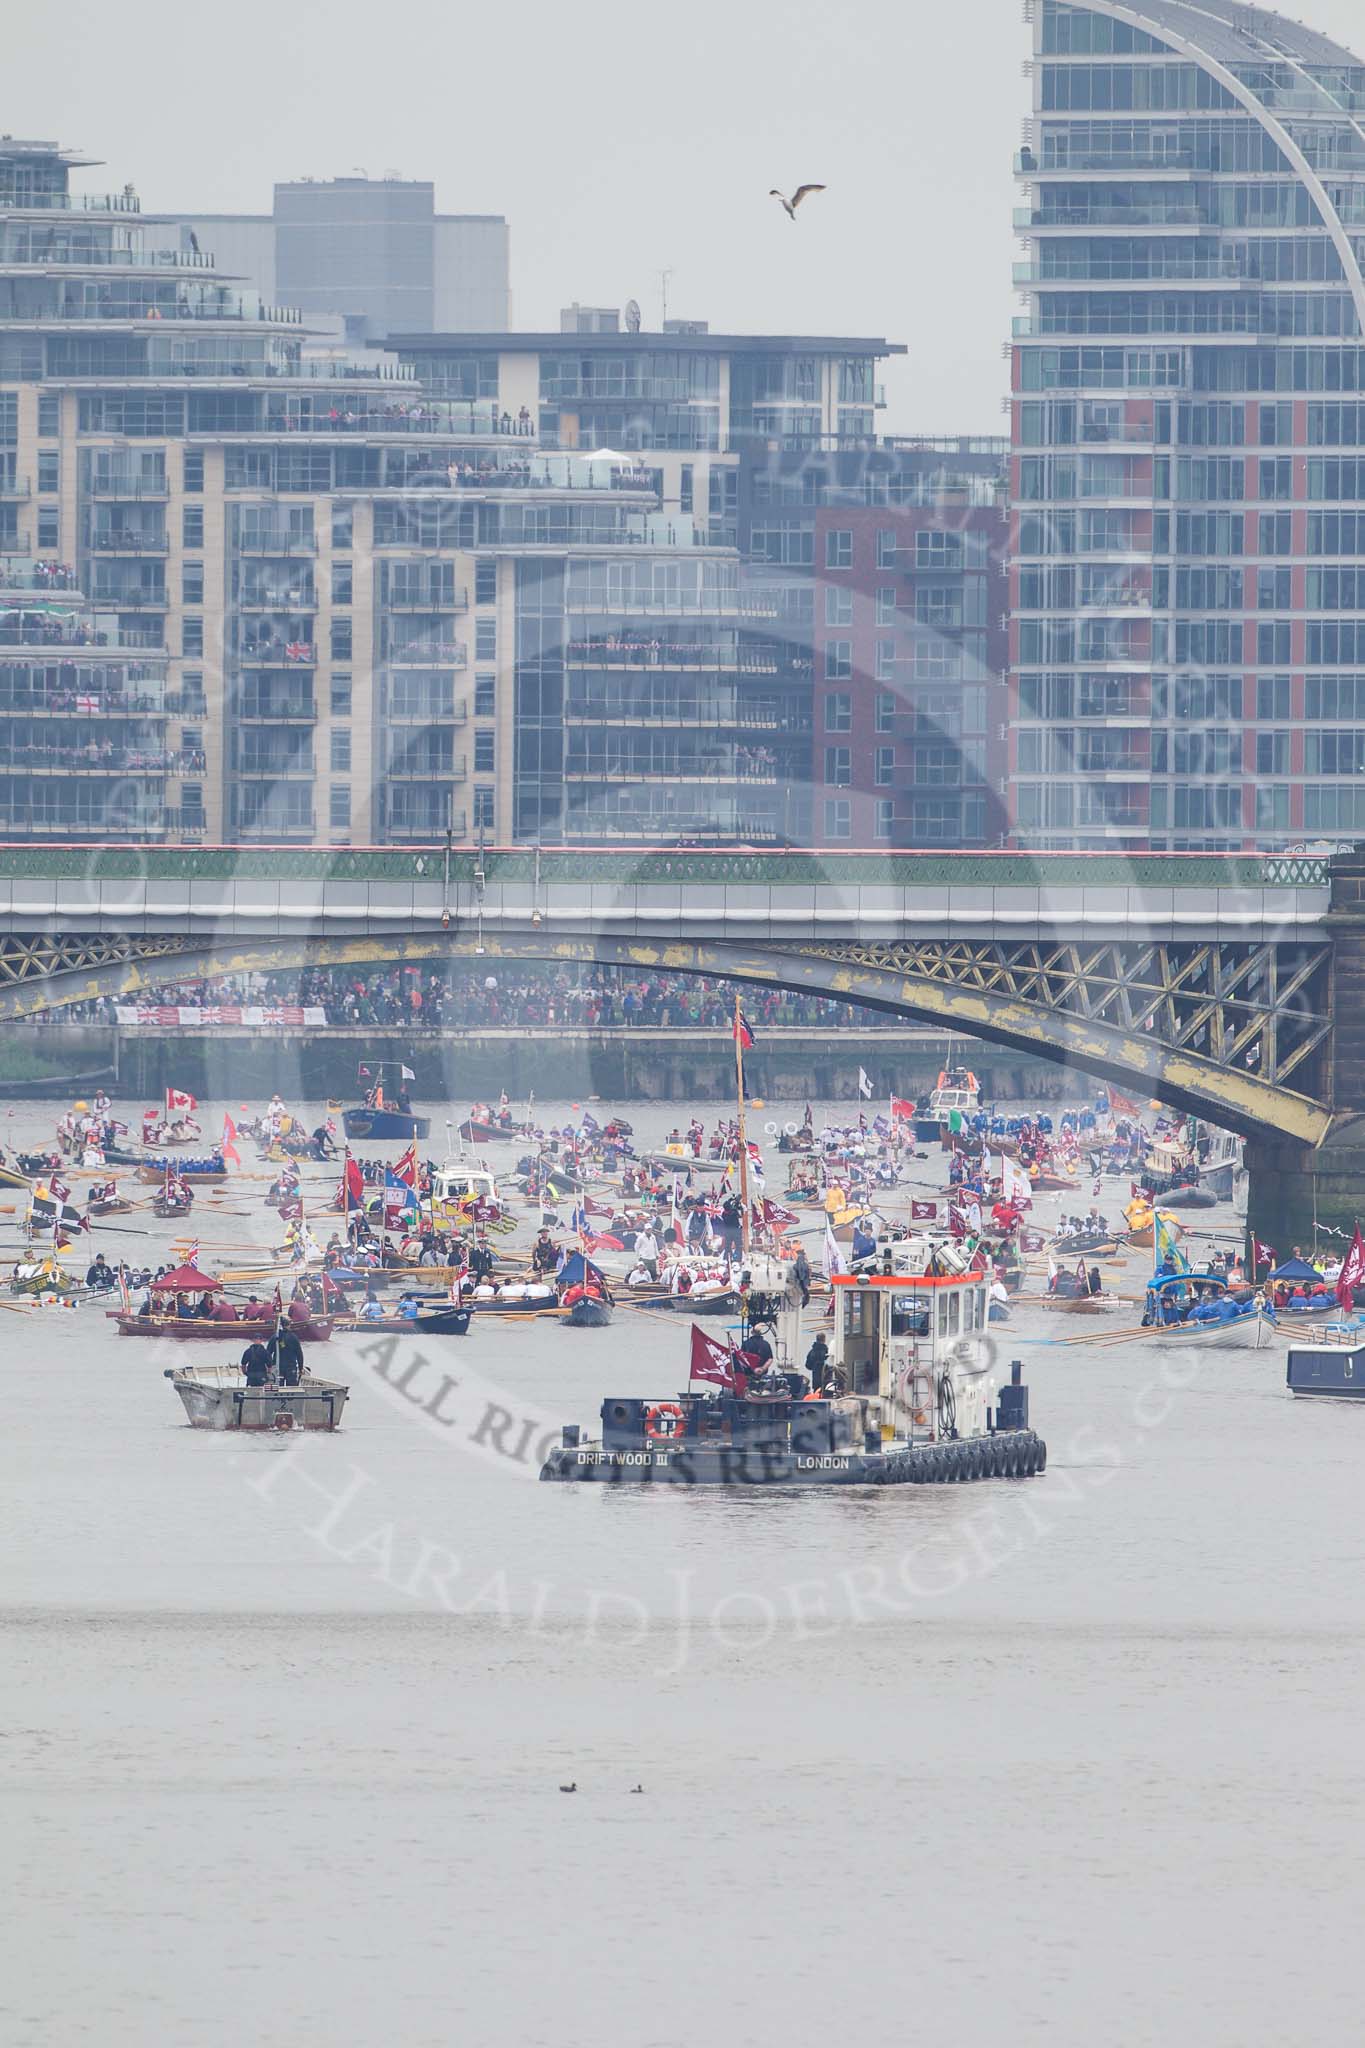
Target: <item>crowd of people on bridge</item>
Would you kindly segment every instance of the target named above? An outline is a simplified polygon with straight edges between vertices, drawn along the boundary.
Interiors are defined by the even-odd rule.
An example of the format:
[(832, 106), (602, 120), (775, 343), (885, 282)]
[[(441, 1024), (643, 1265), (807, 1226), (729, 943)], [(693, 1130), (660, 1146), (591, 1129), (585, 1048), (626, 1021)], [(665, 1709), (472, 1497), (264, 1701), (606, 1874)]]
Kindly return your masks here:
[[(396, 1027), (472, 1031), (545, 1027), (567, 1029), (728, 1029), (733, 1019), (734, 985), (716, 979), (660, 973), (645, 975), (609, 967), (585, 966), (574, 971), (522, 964), (501, 975), (477, 963), (439, 972), (398, 966), (360, 972), (342, 968), (210, 977), (200, 983), (165, 978), (139, 992), (138, 1005), (146, 1009), (219, 1005), (322, 1008), (330, 1027)], [(897, 1020), (851, 1003), (798, 992), (751, 989), (744, 994), (745, 1015), (752, 1028), (871, 1029)], [(75, 1021), (115, 1023), (115, 1000), (103, 996), (63, 1012)]]

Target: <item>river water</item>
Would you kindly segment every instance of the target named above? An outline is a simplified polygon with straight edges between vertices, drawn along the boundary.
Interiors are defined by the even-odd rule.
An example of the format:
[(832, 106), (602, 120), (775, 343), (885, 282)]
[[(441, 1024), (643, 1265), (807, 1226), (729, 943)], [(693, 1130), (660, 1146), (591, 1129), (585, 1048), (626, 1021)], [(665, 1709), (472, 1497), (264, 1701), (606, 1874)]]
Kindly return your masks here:
[[(5, 2043), (384, 2048), (666, 2048), (902, 2040), (927, 2026), (959, 2042), (1271, 2044), (1353, 2036), (1362, 1801), (1355, 1743), (1365, 1672), (1361, 1415), (1285, 1398), (1282, 1351), (1161, 1356), (1143, 1342), (1064, 1342), (1137, 1322), (1122, 1303), (1101, 1326), (1022, 1306), (1001, 1336), (1003, 1360), (1022, 1357), (1050, 1468), (1032, 1484), (769, 1496), (538, 1486), (536, 1447), (565, 1420), (592, 1421), (604, 1392), (670, 1394), (685, 1375), (686, 1321), (622, 1313), (608, 1332), (497, 1324), (417, 1365), (370, 1340), (340, 1337), (309, 1362), (352, 1385), (345, 1430), (325, 1439), (232, 1438), (187, 1430), (156, 1346), (119, 1340), (90, 1304), (71, 1317), (2, 1315), (3, 1816), (11, 1961), (0, 1996)], [(205, 1265), (244, 1260), (261, 1236), (257, 1182), (195, 1206)], [(52, 1106), (14, 1104), (0, 1126), (9, 1147), (51, 1132)], [(111, 1251), (159, 1251), (170, 1229), (137, 1215), (155, 1239), (105, 1237)], [(633, 1108), (637, 1135), (656, 1143), (678, 1111)], [(1114, 1284), (1140, 1291), (1144, 1254)], [(1193, 1221), (1234, 1233), (1230, 1212)]]

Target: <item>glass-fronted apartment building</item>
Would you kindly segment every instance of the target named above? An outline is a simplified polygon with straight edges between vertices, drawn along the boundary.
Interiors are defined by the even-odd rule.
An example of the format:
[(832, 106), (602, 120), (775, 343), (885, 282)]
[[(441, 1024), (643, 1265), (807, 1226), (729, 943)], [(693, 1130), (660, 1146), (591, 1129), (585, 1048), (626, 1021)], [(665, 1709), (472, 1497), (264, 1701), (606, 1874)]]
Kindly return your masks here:
[(1016, 165), (1026, 200), (1016, 220), (1029, 253), (1016, 274), (1029, 308), (1015, 323), (1012, 413), (1014, 537), (1011, 601), (1012, 805), (1017, 839), (1035, 846), (1273, 847), (1365, 829), (1365, 65), (1300, 23), (1228, 0), (1144, 0), (1143, 8), (1031, 0), (1033, 112)]
[(215, 252), (182, 220), (144, 215), (134, 194), (73, 194), (74, 157), (50, 143), (0, 140), (0, 836), (287, 843), (598, 842), (996, 843), (1003, 763), (988, 759), (1004, 652), (998, 449), (878, 441), (880, 339), (712, 335), (693, 322), (653, 336), (623, 331), (608, 313), (556, 334), (415, 335), (350, 354), (215, 265)]

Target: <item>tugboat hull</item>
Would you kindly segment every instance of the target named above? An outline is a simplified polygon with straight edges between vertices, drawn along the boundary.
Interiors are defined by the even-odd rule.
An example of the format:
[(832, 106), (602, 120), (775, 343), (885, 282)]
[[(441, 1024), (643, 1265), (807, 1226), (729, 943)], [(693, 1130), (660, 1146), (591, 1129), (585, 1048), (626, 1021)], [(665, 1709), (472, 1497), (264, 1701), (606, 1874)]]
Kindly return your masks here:
[(1365, 1399), (1365, 1346), (1291, 1346), (1287, 1360), (1286, 1385), (1294, 1397), (1310, 1397), (1355, 1401)]
[(987, 1477), (1033, 1477), (1046, 1470), (1047, 1444), (1030, 1429), (937, 1444), (891, 1444), (880, 1450), (796, 1451), (776, 1446), (655, 1445), (643, 1448), (607, 1449), (601, 1443), (565, 1444), (552, 1448), (541, 1470), (541, 1480), (604, 1484), (641, 1483), (693, 1486), (733, 1486), (774, 1488), (961, 1483)]
[(376, 1142), (383, 1141), (426, 1140), (430, 1134), (430, 1119), (389, 1110), (357, 1108), (345, 1111), (343, 1117), (344, 1135), (348, 1139)]

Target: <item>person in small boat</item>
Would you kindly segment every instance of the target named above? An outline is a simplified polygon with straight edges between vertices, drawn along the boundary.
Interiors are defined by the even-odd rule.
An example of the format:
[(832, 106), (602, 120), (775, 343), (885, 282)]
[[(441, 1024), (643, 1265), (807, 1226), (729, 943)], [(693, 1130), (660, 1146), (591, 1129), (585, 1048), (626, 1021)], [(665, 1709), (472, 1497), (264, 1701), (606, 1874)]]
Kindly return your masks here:
[(266, 1346), (257, 1339), (245, 1348), (240, 1361), (248, 1387), (263, 1388), (269, 1380), (270, 1360)]
[(532, 1248), (531, 1261), (533, 1271), (539, 1276), (552, 1273), (557, 1269), (560, 1258), (560, 1249), (553, 1243), (548, 1227), (541, 1227)]
[(87, 1271), (85, 1284), (91, 1288), (101, 1290), (111, 1289), (116, 1285), (115, 1275), (108, 1266), (102, 1252), (97, 1254)]
[(277, 1370), (281, 1386), (295, 1386), (299, 1384), (303, 1368), (303, 1350), (298, 1336), (281, 1322), (277, 1322), (276, 1329), (266, 1345), (267, 1357)]
[(365, 1299), (358, 1312), (361, 1319), (368, 1321), (380, 1321), (385, 1319), (385, 1310), (371, 1288), (367, 1293)]
[(336, 1157), (336, 1145), (326, 1127), (323, 1123), (311, 1132), (311, 1145), (313, 1157), (320, 1161), (328, 1161)]
[(487, 1280), (493, 1272), (495, 1263), (495, 1254), (484, 1238), (480, 1235), (469, 1248), (468, 1267), (477, 1284)]

